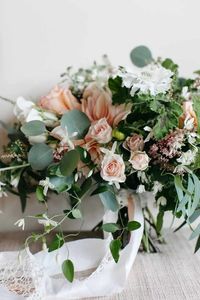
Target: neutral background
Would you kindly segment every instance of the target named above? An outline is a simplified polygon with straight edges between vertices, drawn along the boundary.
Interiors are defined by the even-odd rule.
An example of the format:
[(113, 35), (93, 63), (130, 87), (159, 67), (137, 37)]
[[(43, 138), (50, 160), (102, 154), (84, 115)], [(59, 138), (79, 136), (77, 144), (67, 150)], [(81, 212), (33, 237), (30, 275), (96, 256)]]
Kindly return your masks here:
[[(200, 69), (200, 39), (199, 22), (200, 0), (194, 0), (102, 0), (0, 0), (0, 95), (14, 99), (21, 94), (30, 99), (36, 100), (42, 95), (46, 94), (50, 88), (60, 80), (59, 76), (68, 65), (81, 66), (88, 66), (94, 59), (101, 61), (102, 54), (107, 53), (114, 65), (130, 65), (129, 54), (131, 49), (137, 45), (144, 44), (151, 48), (154, 56), (170, 57), (180, 64), (180, 71), (182, 75), (191, 75), (193, 70)], [(19, 217), (19, 206), (17, 200), (13, 198), (8, 199), (0, 199), (0, 207), (5, 213), (0, 216), (0, 230), (13, 229), (9, 224)], [(12, 108), (9, 104), (0, 102), (0, 120), (7, 121), (12, 118)], [(96, 206), (91, 201), (91, 209), (93, 212)], [(7, 214), (12, 216), (8, 221)]]

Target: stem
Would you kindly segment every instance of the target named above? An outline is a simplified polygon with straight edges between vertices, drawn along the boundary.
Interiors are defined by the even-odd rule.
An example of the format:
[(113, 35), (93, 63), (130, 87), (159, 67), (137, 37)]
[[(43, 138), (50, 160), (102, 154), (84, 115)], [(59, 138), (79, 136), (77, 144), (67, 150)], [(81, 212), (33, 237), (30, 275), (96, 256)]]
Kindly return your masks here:
[(0, 99), (1, 99), (13, 105), (16, 103), (12, 100), (1, 96), (0, 95)]
[(10, 170), (24, 168), (30, 166), (30, 164), (28, 163), (20, 165), (16, 166), (12, 166), (3, 168), (0, 168), (0, 172), (2, 172)]

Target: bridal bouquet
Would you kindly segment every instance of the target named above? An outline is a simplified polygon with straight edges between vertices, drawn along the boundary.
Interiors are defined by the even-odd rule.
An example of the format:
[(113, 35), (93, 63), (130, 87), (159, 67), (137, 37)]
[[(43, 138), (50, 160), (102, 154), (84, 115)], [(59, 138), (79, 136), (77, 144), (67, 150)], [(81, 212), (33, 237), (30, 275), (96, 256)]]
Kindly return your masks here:
[[(138, 68), (127, 69), (123, 67), (113, 68), (106, 57), (103, 65), (94, 64), (88, 69), (80, 69), (76, 71), (69, 67), (62, 76), (62, 82), (51, 90), (49, 94), (35, 102), (19, 97), (14, 106), (14, 113), (18, 121), (8, 132), (9, 142), (0, 157), (0, 196), (6, 196), (8, 191), (20, 196), (23, 212), (29, 194), (34, 192), (38, 201), (44, 204), (44, 211), (32, 217), (43, 226), (44, 232), (40, 234), (32, 234), (26, 241), (26, 246), (35, 241), (42, 241), (49, 252), (60, 248), (68, 237), (62, 232), (62, 225), (67, 218), (74, 219), (83, 218), (80, 207), (85, 196), (98, 194), (105, 208), (118, 213), (118, 220), (114, 223), (99, 224), (99, 228), (114, 235), (110, 245), (110, 250), (115, 261), (120, 260), (120, 250), (128, 244), (131, 231), (136, 230), (140, 227), (140, 222), (129, 221), (127, 212), (128, 200), (128, 193), (138, 194), (141, 199), (143, 194), (148, 191), (153, 193), (158, 212), (155, 220), (147, 202), (142, 204), (145, 223), (142, 244), (145, 251), (156, 251), (153, 237), (162, 241), (161, 231), (165, 212), (170, 210), (174, 217), (183, 218), (182, 226), (187, 223), (192, 229), (191, 239), (197, 238), (195, 252), (200, 248), (200, 224), (195, 228), (192, 224), (200, 215), (200, 79), (198, 70), (194, 79), (179, 78), (178, 67), (171, 59), (154, 59), (149, 49), (141, 45), (131, 52), (131, 60)], [(61, 211), (59, 215), (48, 215), (48, 197), (51, 192), (58, 194), (63, 193), (72, 208)], [(63, 273), (69, 281), (73, 281), (74, 271), (73, 262), (68, 259), (63, 264)], [(55, 233), (53, 241), (49, 244), (45, 238), (53, 231)], [(28, 218), (18, 220), (17, 225), (24, 228)]]

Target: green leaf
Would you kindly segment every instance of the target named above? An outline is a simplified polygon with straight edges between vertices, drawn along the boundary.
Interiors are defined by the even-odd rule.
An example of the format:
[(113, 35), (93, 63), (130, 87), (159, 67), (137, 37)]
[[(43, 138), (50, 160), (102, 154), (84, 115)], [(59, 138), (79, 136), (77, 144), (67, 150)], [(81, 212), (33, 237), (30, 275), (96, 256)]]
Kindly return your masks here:
[(56, 235), (53, 240), (48, 247), (48, 252), (51, 252), (56, 250), (62, 247), (64, 243), (64, 239), (63, 238), (60, 234), (56, 234)]
[(63, 177), (57, 176), (52, 176), (51, 178), (50, 176), (50, 181), (54, 186), (54, 190), (58, 193), (60, 193), (66, 191), (70, 189), (72, 185), (74, 180), (73, 176), (61, 176)]
[(78, 209), (73, 209), (71, 212), (74, 218), (77, 219), (81, 219), (82, 218), (82, 214), (80, 210)]
[(92, 195), (94, 195), (99, 194), (104, 192), (109, 191), (109, 186), (107, 185), (102, 185), (104, 186), (100, 186), (94, 190), (91, 194)]
[(76, 150), (72, 150), (70, 151), (65, 153), (61, 161), (60, 162), (60, 170), (63, 176), (70, 176), (75, 169), (76, 169), (79, 159), (79, 154)]
[(67, 127), (68, 132), (69, 136), (71, 136), (75, 133), (77, 133), (77, 135), (75, 136), (77, 139), (82, 138), (85, 136), (90, 125), (90, 121), (86, 115), (82, 112), (78, 110), (74, 109), (74, 110), (69, 111), (64, 114), (61, 119), (61, 125), (63, 128)]
[(195, 248), (195, 252), (193, 253), (195, 253), (199, 250), (200, 246), (200, 234), (197, 240)]
[(144, 46), (138, 46), (131, 51), (130, 56), (132, 63), (138, 67), (144, 67), (152, 62), (153, 60), (152, 54), (148, 47)]
[(197, 117), (198, 129), (198, 133), (200, 133), (200, 96), (198, 95), (193, 95), (192, 97), (193, 107)]
[(18, 188), (19, 195), (21, 203), (21, 208), (23, 213), (25, 210), (28, 196), (27, 191), (27, 185), (25, 179), (24, 181), (24, 177), (21, 177), (19, 181)]
[(164, 211), (159, 211), (158, 216), (157, 214), (156, 228), (157, 232), (159, 232), (160, 234), (163, 224)]
[(74, 266), (72, 261), (68, 259), (69, 260), (65, 260), (62, 265), (62, 270), (64, 275), (69, 282), (73, 282), (74, 276)]
[(89, 164), (91, 161), (91, 157), (88, 151), (85, 151), (87, 150), (79, 146), (77, 146), (76, 149), (79, 153), (81, 161), (86, 164)]
[(107, 224), (103, 224), (102, 227), (102, 228), (104, 231), (113, 233), (119, 230), (120, 230), (120, 226), (118, 224), (114, 223), (105, 223)]
[(41, 186), (37, 186), (36, 191), (36, 197), (39, 202), (44, 202), (45, 201), (45, 197), (43, 193), (44, 188)]
[(195, 238), (200, 235), (200, 224), (198, 224), (198, 225), (194, 231), (192, 233), (189, 239), (191, 240)]
[(178, 68), (178, 65), (174, 63), (171, 59), (168, 58), (166, 59), (162, 62), (162, 66), (167, 69), (171, 70), (172, 72), (176, 72)]
[(106, 192), (102, 192), (104, 193), (99, 194), (101, 200), (105, 208), (114, 212), (118, 210), (119, 206), (118, 202), (114, 193), (115, 192), (107, 191)]
[(48, 167), (53, 160), (53, 150), (47, 145), (43, 143), (39, 143), (41, 144), (36, 144), (32, 146), (28, 154), (28, 161), (33, 169), (36, 170), (43, 170)]
[(129, 231), (133, 231), (138, 229), (142, 226), (141, 225), (139, 222), (135, 221), (132, 221), (128, 222), (127, 228)]
[(110, 244), (110, 250), (114, 260), (117, 263), (119, 260), (119, 253), (122, 246), (122, 244), (120, 240), (118, 239), (116, 240), (112, 240)]
[(21, 131), (27, 136), (35, 136), (43, 134), (46, 130), (45, 124), (41, 121), (37, 120), (33, 120), (33, 121), (28, 122), (24, 124), (21, 128)]
[(82, 184), (80, 188), (80, 193), (79, 191), (78, 195), (81, 199), (90, 189), (92, 184), (92, 178), (90, 177), (86, 179)]

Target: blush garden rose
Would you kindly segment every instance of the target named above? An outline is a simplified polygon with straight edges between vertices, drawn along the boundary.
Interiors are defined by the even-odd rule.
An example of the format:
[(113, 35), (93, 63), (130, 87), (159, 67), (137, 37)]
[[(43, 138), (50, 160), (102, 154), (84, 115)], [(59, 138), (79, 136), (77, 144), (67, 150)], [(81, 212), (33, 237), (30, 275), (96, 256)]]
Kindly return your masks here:
[(102, 144), (110, 142), (112, 138), (112, 128), (108, 123), (106, 119), (107, 118), (103, 118), (97, 121), (92, 123), (87, 134), (86, 139), (89, 139), (87, 138), (95, 140), (99, 143)]
[(149, 158), (147, 154), (145, 153), (147, 152), (136, 151), (135, 152), (131, 152), (131, 155), (129, 161), (131, 164), (134, 170), (141, 171), (143, 171), (147, 169), (149, 164), (150, 159)]

